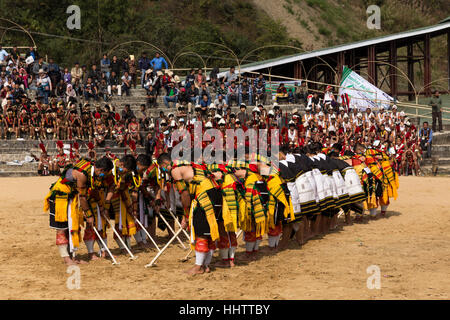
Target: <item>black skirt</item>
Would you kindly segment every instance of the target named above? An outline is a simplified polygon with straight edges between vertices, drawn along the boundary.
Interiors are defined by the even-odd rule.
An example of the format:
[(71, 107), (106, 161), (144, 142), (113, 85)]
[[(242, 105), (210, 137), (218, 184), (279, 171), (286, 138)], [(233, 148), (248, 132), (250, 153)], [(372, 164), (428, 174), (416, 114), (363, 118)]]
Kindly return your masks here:
[[(205, 211), (202, 208), (198, 207), (193, 211), (193, 225), (196, 236), (203, 237), (210, 236), (210, 228), (209, 224), (207, 220)], [(209, 198), (212, 203), (213, 208), (216, 219), (223, 222), (222, 213), (222, 191), (219, 189), (212, 188), (214, 189), (207, 190), (206, 192)]]
[(49, 202), (50, 212), (49, 216), (50, 220), (49, 222), (50, 228), (60, 230), (64, 230), (68, 229), (68, 221), (64, 222), (59, 222), (55, 221), (55, 203), (53, 199), (49, 199), (48, 202)]

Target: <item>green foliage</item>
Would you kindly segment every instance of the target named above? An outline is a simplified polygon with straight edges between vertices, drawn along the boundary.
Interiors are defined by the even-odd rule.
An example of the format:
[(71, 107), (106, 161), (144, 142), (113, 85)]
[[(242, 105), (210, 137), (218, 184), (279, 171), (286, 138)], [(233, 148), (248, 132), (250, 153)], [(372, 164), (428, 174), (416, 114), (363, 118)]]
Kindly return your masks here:
[(331, 31), (325, 27), (321, 25), (318, 28), (318, 32), (322, 35), (327, 37), (331, 35)]
[(326, 10), (327, 4), (327, 0), (306, 0), (307, 4), (311, 7), (315, 7), (320, 9), (322, 10)]
[[(87, 64), (98, 63), (103, 53), (108, 53), (122, 57), (131, 53), (138, 58), (144, 50), (151, 57), (158, 48), (172, 59), (181, 51), (193, 51), (201, 55), (205, 62), (208, 58), (208, 66), (227, 67), (232, 64), (236, 64), (236, 59), (232, 53), (218, 45), (206, 44), (191, 45), (200, 42), (208, 42), (221, 44), (228, 47), (240, 58), (250, 51), (265, 45), (273, 44), (290, 45), (301, 47), (301, 43), (290, 38), (284, 26), (280, 23), (272, 20), (263, 12), (255, 8), (250, 0), (167, 0), (163, 1), (115, 0), (50, 0), (37, 3), (32, 0), (20, 0), (20, 7), (15, 0), (0, 0), (3, 8), (8, 8), (8, 17), (31, 31), (61, 36), (51, 37), (37, 34), (33, 34), (41, 56), (47, 55), (64, 66), (70, 66), (76, 61)], [(72, 4), (79, 5), (81, 12), (81, 30), (69, 30), (66, 26), (68, 15), (65, 10)], [(23, 32), (11, 31), (4, 36), (3, 44), (32, 45), (29, 39)], [(192, 54), (186, 54), (177, 59), (176, 67), (204, 66), (201, 58)], [(271, 48), (258, 50), (252, 58), (275, 58), (288, 50)], [(59, 37), (69, 37), (87, 40), (83, 41)], [(130, 42), (112, 50), (111, 49), (124, 42)], [(144, 41), (153, 45), (149, 45), (138, 41)], [(6, 12), (1, 12), (0, 16), (4, 16)]]

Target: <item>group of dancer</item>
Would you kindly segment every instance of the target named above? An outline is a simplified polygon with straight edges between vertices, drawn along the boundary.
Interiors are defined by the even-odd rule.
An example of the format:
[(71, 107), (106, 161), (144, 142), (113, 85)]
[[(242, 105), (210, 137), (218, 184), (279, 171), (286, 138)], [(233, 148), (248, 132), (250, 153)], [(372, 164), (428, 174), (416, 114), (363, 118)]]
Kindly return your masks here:
[[(384, 151), (358, 144), (353, 152), (347, 151), (344, 156), (340, 156), (342, 146), (336, 144), (326, 149), (320, 143), (312, 142), (305, 146), (294, 150), (282, 147), (278, 154), (279, 162), (275, 163), (249, 151), (249, 145), (245, 145), (245, 159), (235, 159), (219, 164), (209, 164), (209, 160), (201, 157), (175, 161), (166, 152), (153, 161), (148, 155), (126, 155), (120, 159), (101, 158), (95, 162), (82, 159), (76, 163), (67, 165), (58, 180), (51, 187), (45, 199), (44, 211), (50, 211), (50, 227), (56, 230), (56, 244), (66, 264), (87, 263), (77, 257), (83, 228), (83, 238), (91, 261), (105, 256), (108, 251), (107, 228), (113, 228), (114, 239), (124, 254), (131, 254), (133, 236), (139, 248), (146, 249), (150, 247), (150, 241), (155, 244), (156, 227), (168, 230), (170, 235), (176, 237), (175, 227), (188, 230), (189, 243), (195, 254), (195, 265), (185, 272), (189, 274), (198, 274), (211, 271), (211, 261), (217, 248), (220, 256), (214, 267), (234, 267), (239, 235), (242, 231), (246, 251), (238, 259), (250, 261), (257, 258), (264, 236), (268, 237), (268, 250), (276, 251), (285, 249), (293, 238), (301, 245), (313, 237), (338, 227), (338, 216), (344, 215), (346, 224), (352, 223), (351, 212), (355, 214), (355, 221), (361, 220), (366, 209), (372, 219), (378, 218), (378, 208), (381, 208), (381, 216), (385, 216), (391, 198), (397, 198), (398, 177), (392, 166), (390, 158)], [(93, 249), (96, 241), (101, 252), (99, 257)]]

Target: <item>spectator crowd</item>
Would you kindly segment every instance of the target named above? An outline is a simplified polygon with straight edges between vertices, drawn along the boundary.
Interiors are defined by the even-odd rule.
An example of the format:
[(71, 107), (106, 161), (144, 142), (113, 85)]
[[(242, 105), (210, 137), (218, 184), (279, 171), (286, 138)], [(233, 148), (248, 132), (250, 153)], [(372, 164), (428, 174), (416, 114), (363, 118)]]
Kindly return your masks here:
[[(213, 69), (208, 77), (202, 69), (190, 70), (183, 81), (168, 68), (167, 62), (158, 52), (151, 60), (144, 52), (137, 62), (130, 56), (120, 60), (114, 55), (111, 60), (105, 53), (99, 63), (88, 66), (77, 63), (71, 68), (62, 68), (50, 58), (47, 64), (33, 47), (21, 54), (15, 47), (8, 52), (0, 46), (0, 138), (5, 139), (80, 140), (93, 143), (93, 147), (104, 147), (106, 140), (113, 140), (119, 146), (138, 144), (145, 147), (146, 153), (155, 157), (164, 152), (169, 152), (175, 146), (170, 137), (174, 130), (192, 129), (194, 122), (201, 122), (204, 129), (219, 128), (225, 135), (225, 129), (278, 129), (280, 143), (293, 149), (303, 147), (311, 141), (320, 142), (327, 148), (337, 148), (342, 156), (359, 144), (383, 150), (391, 156), (397, 171), (401, 174), (420, 174), (419, 163), (422, 157), (431, 157), (433, 131), (426, 122), (420, 130), (410, 122), (404, 111), (398, 111), (394, 104), (390, 110), (373, 110), (369, 108), (363, 111), (353, 108), (350, 99), (338, 99), (330, 86), (323, 92), (308, 89), (305, 83), (296, 84), (289, 90), (281, 83), (276, 90), (274, 104), (268, 107), (267, 102), (272, 100), (271, 93), (266, 92), (266, 80), (262, 73), (253, 78), (237, 73), (233, 66), (219, 79), (219, 69)], [(138, 70), (141, 74), (140, 83), (146, 91), (146, 100), (135, 113), (128, 104), (118, 110), (111, 100), (112, 95), (130, 95), (130, 89), (137, 86)], [(151, 109), (157, 107), (159, 95), (168, 111), (161, 111), (157, 117), (152, 116)], [(284, 113), (280, 106), (281, 102), (293, 103), (301, 107)], [(439, 93), (435, 93), (430, 102), (434, 109), (440, 106)], [(231, 110), (233, 105), (239, 106), (239, 111), (235, 113)], [(301, 114), (299, 109), (307, 111)]]

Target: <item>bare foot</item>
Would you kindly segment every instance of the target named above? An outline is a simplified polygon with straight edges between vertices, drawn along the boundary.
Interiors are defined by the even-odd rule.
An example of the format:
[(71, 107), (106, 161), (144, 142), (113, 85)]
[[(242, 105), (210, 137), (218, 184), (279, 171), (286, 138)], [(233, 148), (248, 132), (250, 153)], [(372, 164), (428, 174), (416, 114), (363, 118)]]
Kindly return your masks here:
[(89, 263), (83, 260), (75, 259), (74, 258), (74, 262), (77, 264), (87, 264)]
[(89, 260), (93, 261), (95, 260), (99, 260), (100, 258), (94, 253), (90, 253), (89, 256)]
[(75, 265), (78, 264), (69, 257), (64, 257), (64, 261), (66, 265)]
[(146, 245), (142, 242), (138, 242), (140, 243), (137, 243), (138, 248), (142, 250), (146, 250), (147, 249)]
[(230, 259), (229, 261), (230, 267), (235, 267), (236, 266), (234, 262), (234, 259)]
[(228, 260), (225, 260), (223, 259), (219, 261), (214, 264), (215, 267), (223, 268), (227, 268), (230, 267), (230, 264)]
[(248, 261), (253, 261), (253, 256), (252, 252), (246, 252), (240, 259), (244, 261), (250, 262)]
[(101, 251), (101, 258), (106, 258), (107, 256), (106, 255), (106, 251)]
[(210, 273), (211, 271), (210, 267), (208, 266), (204, 266), (204, 272), (206, 273)]
[(201, 267), (203, 266), (194, 265), (193, 267), (184, 271), (186, 274), (190, 275), (199, 274), (203, 274), (204, 272), (203, 268)]

